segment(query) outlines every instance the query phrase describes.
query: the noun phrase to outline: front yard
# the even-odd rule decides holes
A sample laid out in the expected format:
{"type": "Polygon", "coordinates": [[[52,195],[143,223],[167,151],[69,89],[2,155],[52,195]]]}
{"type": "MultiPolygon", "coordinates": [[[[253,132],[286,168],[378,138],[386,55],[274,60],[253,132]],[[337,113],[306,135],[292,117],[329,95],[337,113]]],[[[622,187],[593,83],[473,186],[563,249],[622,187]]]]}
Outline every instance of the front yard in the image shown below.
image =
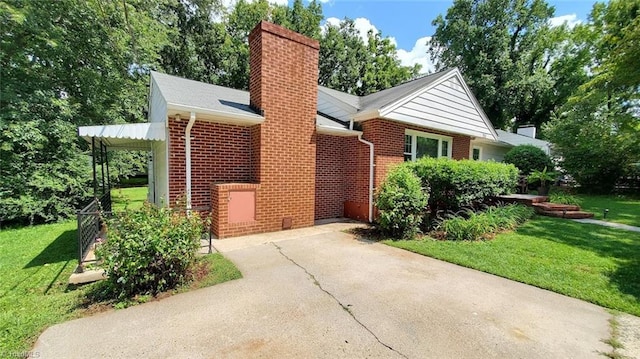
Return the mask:
{"type": "MultiPolygon", "coordinates": [[[[499,234],[493,240],[483,241],[438,241],[427,238],[420,240],[394,241],[384,241],[389,245],[518,281],[587,301],[609,308],[640,316],[640,233],[632,232],[593,225],[583,224],[568,220],[542,217],[536,217],[520,227],[516,231],[499,234]]],[[[637,211],[630,219],[629,224],[637,223],[639,215],[637,211]]]]}
{"type": "MultiPolygon", "coordinates": [[[[76,220],[72,220],[62,223],[41,225],[14,229],[0,229],[0,329],[0,357],[12,357],[29,349],[42,331],[48,326],[87,314],[86,297],[97,284],[91,284],[77,287],[67,284],[68,278],[75,268],[77,263],[76,220]]],[[[199,287],[207,286],[237,278],[241,275],[233,264],[218,254],[204,257],[203,263],[216,270],[199,282],[199,287]]],[[[121,190],[113,190],[114,209],[122,209],[127,202],[131,209],[141,206],[146,196],[146,188],[128,188],[121,190]]]]}
{"type": "Polygon", "coordinates": [[[591,212],[595,214],[595,219],[602,220],[640,227],[640,198],[635,198],[627,196],[580,196],[581,202],[581,206],[583,210],[591,212]],[[604,212],[605,208],[609,210],[605,219],[604,212]]]}

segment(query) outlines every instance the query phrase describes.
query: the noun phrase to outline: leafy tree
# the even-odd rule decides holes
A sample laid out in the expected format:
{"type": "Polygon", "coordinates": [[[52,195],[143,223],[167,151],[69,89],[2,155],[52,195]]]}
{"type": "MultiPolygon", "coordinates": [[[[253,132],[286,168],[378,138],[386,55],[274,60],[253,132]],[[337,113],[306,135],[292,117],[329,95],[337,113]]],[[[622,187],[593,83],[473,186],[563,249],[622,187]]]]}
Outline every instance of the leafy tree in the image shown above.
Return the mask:
{"type": "Polygon", "coordinates": [[[168,73],[200,81],[241,89],[247,89],[249,82],[249,59],[248,36],[257,23],[263,20],[270,21],[313,38],[319,38],[322,15],[321,6],[315,1],[311,1],[306,8],[300,0],[296,0],[291,7],[275,5],[265,0],[252,1],[240,0],[228,11],[220,5],[218,0],[184,0],[165,7],[162,17],[167,19],[167,25],[175,31],[171,34],[171,40],[161,51],[161,67],[168,73]]]}
{"type": "Polygon", "coordinates": [[[555,118],[544,129],[547,136],[551,141],[565,171],[571,175],[587,190],[597,192],[610,192],[620,178],[632,168],[632,164],[640,161],[640,121],[638,115],[638,99],[640,84],[640,78],[634,75],[637,69],[628,67],[630,61],[635,61],[634,67],[638,65],[638,59],[629,59],[627,55],[632,49],[620,40],[632,35],[637,30],[628,28],[636,23],[640,17],[640,1],[630,1],[612,0],[607,5],[599,3],[594,5],[591,15],[591,22],[580,27],[582,46],[588,50],[591,56],[590,79],[560,110],[555,118]]]}
{"type": "Polygon", "coordinates": [[[13,221],[53,221],[69,215],[86,194],[87,183],[91,176],[87,171],[90,160],[83,151],[87,146],[77,136],[76,126],[80,125],[142,121],[145,86],[148,81],[143,71],[156,61],[156,50],[166,39],[163,26],[148,15],[158,7],[158,1],[148,0],[109,2],[13,0],[0,2],[0,156],[0,222],[13,221]]]}
{"type": "Polygon", "coordinates": [[[640,0],[633,0],[621,1],[610,1],[607,6],[601,3],[595,5],[592,15],[596,26],[601,28],[603,34],[601,41],[603,50],[608,51],[606,58],[604,58],[600,69],[601,75],[605,75],[612,85],[619,86],[628,86],[638,88],[640,81],[640,0]]]}
{"type": "Polygon", "coordinates": [[[551,113],[569,97],[576,85],[585,81],[584,67],[588,58],[571,43],[570,30],[565,26],[551,28],[548,22],[555,10],[543,0],[456,0],[445,16],[440,15],[433,21],[436,31],[430,42],[431,54],[439,69],[458,66],[492,122],[497,128],[517,127],[524,124],[533,124],[538,127],[548,119],[551,113]]]}
{"type": "Polygon", "coordinates": [[[346,18],[338,25],[326,24],[324,34],[320,40],[319,83],[330,88],[362,96],[381,90],[389,88],[416,77],[420,70],[420,65],[409,67],[402,66],[396,55],[396,48],[389,38],[384,37],[379,33],[368,32],[367,41],[362,40],[353,20],[346,18]]]}
{"type": "Polygon", "coordinates": [[[361,38],[353,20],[349,19],[345,19],[337,25],[327,23],[325,27],[325,31],[320,41],[319,82],[322,85],[334,89],[353,94],[358,92],[362,64],[367,50],[365,45],[361,38]]]}

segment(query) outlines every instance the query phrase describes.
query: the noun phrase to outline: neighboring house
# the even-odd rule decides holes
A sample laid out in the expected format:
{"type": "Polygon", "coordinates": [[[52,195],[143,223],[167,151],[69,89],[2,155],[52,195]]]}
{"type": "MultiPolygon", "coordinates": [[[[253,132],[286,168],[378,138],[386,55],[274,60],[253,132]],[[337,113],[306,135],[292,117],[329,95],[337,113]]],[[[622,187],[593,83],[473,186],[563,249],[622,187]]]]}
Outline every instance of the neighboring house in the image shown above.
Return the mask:
{"type": "Polygon", "coordinates": [[[457,69],[440,72],[368,96],[360,97],[318,86],[318,42],[268,22],[261,22],[250,33],[250,91],[246,92],[154,72],[150,74],[149,123],[124,125],[80,127],[79,134],[88,140],[102,141],[109,149],[130,148],[152,150],[148,199],[155,204],[172,205],[182,199],[187,207],[211,206],[213,232],[219,238],[314,225],[315,220],[345,216],[360,220],[372,221],[374,189],[380,185],[391,166],[423,156],[463,159],[472,157],[472,143],[484,146],[502,145],[496,132],[457,69]]]}

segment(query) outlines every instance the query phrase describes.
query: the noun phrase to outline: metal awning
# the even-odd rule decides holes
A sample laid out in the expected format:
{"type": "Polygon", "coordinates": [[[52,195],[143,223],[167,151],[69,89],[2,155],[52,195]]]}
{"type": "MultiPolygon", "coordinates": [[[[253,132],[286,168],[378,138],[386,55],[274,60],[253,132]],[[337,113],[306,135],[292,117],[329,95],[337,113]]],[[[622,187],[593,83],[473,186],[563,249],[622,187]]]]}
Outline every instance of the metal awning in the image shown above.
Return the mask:
{"type": "Polygon", "coordinates": [[[93,138],[101,142],[110,150],[151,150],[151,145],[152,141],[165,141],[166,137],[165,125],[163,121],[153,123],[143,123],[93,126],[83,126],[78,128],[79,136],[85,139],[86,141],[91,142],[93,138]]]}

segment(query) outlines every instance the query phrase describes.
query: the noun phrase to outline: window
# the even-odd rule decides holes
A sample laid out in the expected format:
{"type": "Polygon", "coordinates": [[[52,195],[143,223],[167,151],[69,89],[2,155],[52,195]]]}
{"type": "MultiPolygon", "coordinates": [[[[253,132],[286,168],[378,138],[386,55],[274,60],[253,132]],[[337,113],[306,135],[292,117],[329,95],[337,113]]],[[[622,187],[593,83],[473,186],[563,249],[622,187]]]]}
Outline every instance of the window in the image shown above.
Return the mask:
{"type": "Polygon", "coordinates": [[[481,147],[478,147],[474,146],[472,150],[472,159],[478,161],[476,160],[480,160],[481,156],[481,147]]]}
{"type": "Polygon", "coordinates": [[[450,137],[410,130],[405,130],[405,137],[404,160],[409,161],[415,160],[425,156],[437,158],[440,157],[451,157],[452,138],[450,137]]]}

